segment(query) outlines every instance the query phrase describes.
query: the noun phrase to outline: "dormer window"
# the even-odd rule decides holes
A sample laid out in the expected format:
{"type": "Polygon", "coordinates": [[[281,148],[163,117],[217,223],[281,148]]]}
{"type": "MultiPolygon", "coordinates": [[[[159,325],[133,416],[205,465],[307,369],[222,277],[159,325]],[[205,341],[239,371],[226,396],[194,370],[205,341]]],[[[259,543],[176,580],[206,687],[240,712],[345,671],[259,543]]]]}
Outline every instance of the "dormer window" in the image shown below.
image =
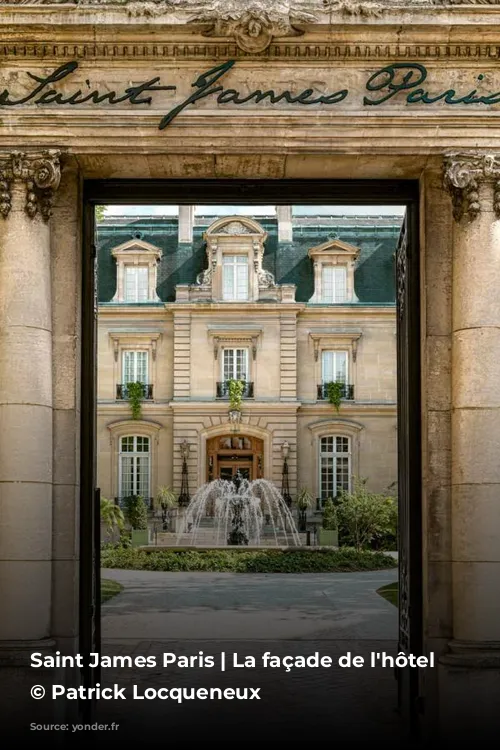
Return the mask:
{"type": "Polygon", "coordinates": [[[314,294],[308,302],[318,304],[344,304],[358,301],[354,288],[354,270],[359,253],[359,249],[349,244],[336,239],[331,239],[319,246],[311,248],[308,254],[314,265],[314,294]]]}
{"type": "Polygon", "coordinates": [[[157,281],[157,267],[162,254],[160,249],[138,238],[135,238],[115,248],[112,252],[112,256],[116,259],[117,269],[117,282],[116,293],[112,301],[129,304],[155,302],[160,301],[156,291],[157,281]]]}
{"type": "Polygon", "coordinates": [[[249,264],[248,255],[237,255],[223,254],[223,297],[224,301],[241,301],[248,300],[249,296],[249,264]]]}

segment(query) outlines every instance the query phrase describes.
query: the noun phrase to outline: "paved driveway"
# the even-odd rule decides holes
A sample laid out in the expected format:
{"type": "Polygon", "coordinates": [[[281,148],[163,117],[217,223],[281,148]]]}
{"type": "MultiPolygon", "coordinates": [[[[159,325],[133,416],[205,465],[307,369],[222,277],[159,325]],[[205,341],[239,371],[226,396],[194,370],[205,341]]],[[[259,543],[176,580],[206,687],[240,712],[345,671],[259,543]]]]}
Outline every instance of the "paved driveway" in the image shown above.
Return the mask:
{"type": "Polygon", "coordinates": [[[103,606],[102,634],[104,639],[121,640],[204,639],[373,639],[393,640],[397,638],[397,609],[376,593],[378,587],[396,580],[398,570],[355,573],[293,574],[176,573],[117,570],[103,570],[103,577],[113,579],[124,585],[124,591],[103,606]]]}
{"type": "Polygon", "coordinates": [[[397,653],[397,610],[376,593],[378,587],[396,580],[397,570],[344,574],[248,574],[176,573],[104,570],[103,576],[123,583],[125,590],[102,607],[103,654],[155,657],[157,666],[149,669],[102,669],[103,684],[136,685],[139,690],[167,688],[260,688],[261,701],[189,700],[181,704],[161,700],[100,702],[99,711],[101,722],[119,722],[121,736],[144,743],[148,739],[157,742],[158,736],[180,737],[197,742],[211,740],[233,743],[270,741],[316,743],[326,741],[350,745],[384,743],[384,747],[410,747],[396,712],[397,692],[393,669],[376,667],[341,669],[337,659],[347,652],[364,657],[368,666],[370,651],[397,653]],[[316,653],[333,659],[331,668],[286,669],[262,669],[262,655],[267,651],[278,656],[307,656],[316,653]],[[200,652],[218,659],[222,650],[227,654],[227,670],[186,668],[174,666],[161,667],[164,652],[193,656],[200,652]],[[254,655],[256,667],[252,669],[230,668],[233,654],[254,655]]]}

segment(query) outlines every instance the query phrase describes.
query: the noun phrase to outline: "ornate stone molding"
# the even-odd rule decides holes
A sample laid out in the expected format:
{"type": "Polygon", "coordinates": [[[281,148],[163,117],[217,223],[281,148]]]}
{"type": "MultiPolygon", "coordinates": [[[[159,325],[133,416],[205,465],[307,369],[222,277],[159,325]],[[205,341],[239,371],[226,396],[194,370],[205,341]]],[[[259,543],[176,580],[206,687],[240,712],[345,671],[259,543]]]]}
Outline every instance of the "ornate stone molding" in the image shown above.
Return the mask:
{"type": "Polygon", "coordinates": [[[481,207],[479,199],[479,183],[487,181],[493,184],[493,208],[496,214],[500,219],[500,155],[492,154],[462,153],[455,153],[446,155],[444,165],[444,185],[452,197],[454,219],[458,221],[465,217],[472,221],[480,213],[481,207]]]}
{"type": "Polygon", "coordinates": [[[33,218],[39,213],[46,222],[52,214],[52,204],[54,195],[59,185],[61,176],[60,151],[56,150],[45,150],[38,153],[26,153],[14,151],[7,155],[0,155],[0,213],[5,218],[10,214],[12,203],[12,184],[18,180],[26,184],[26,195],[25,210],[29,217],[33,218]]]}

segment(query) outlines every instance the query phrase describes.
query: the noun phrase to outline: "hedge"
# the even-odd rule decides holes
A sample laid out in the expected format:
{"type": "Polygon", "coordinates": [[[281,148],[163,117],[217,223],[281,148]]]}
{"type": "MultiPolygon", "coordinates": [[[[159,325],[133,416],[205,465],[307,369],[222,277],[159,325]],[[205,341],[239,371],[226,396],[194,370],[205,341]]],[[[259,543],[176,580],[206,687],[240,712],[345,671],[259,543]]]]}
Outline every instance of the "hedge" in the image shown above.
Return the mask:
{"type": "Polygon", "coordinates": [[[208,550],[161,550],[148,552],[140,549],[106,546],[101,552],[101,568],[177,572],[223,572],[246,573],[302,573],[347,572],[396,568],[397,561],[381,552],[360,551],[350,548],[310,550],[264,550],[260,551],[208,550]]]}

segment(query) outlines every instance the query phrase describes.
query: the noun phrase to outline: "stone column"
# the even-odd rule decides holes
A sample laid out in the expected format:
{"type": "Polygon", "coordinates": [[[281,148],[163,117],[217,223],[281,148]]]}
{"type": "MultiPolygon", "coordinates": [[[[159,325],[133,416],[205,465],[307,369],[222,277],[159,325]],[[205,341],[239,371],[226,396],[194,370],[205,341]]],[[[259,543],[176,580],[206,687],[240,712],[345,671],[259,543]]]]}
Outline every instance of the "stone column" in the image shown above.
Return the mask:
{"type": "Polygon", "coordinates": [[[0,155],[0,334],[0,597],[2,614],[0,618],[0,660],[10,663],[24,661],[23,654],[50,646],[52,569],[52,405],[52,341],[50,236],[48,223],[53,195],[60,182],[59,152],[54,151],[24,154],[16,152],[0,155]]]}
{"type": "Polygon", "coordinates": [[[500,155],[480,154],[454,154],[447,157],[445,165],[445,184],[452,196],[454,221],[453,233],[452,324],[452,521],[453,640],[450,645],[450,653],[443,658],[443,720],[449,735],[451,727],[456,737],[484,735],[485,739],[500,728],[499,713],[493,698],[500,688],[500,332],[500,155]]]}

